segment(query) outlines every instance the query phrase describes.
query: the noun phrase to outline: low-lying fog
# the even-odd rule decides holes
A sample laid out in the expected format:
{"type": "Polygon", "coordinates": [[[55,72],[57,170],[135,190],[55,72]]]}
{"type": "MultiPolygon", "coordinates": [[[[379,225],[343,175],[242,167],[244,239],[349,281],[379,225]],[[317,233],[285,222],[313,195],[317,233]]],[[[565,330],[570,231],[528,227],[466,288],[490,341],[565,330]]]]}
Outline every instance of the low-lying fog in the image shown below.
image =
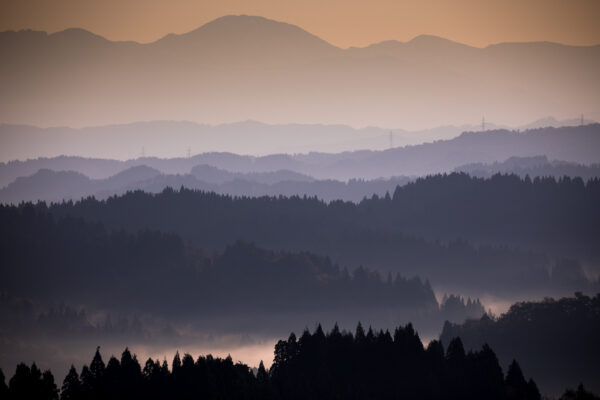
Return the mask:
{"type": "MultiPolygon", "coordinates": [[[[0,365],[6,376],[12,376],[16,365],[21,362],[30,363],[34,362],[42,369],[51,369],[57,381],[61,382],[72,363],[79,372],[84,364],[89,364],[98,345],[105,362],[113,355],[119,359],[126,346],[136,355],[142,367],[149,357],[161,361],[166,359],[169,367],[176,352],[182,355],[188,353],[195,357],[210,354],[216,357],[231,357],[234,362],[241,362],[251,367],[258,367],[261,360],[267,368],[272,364],[274,346],[279,339],[286,339],[292,331],[299,337],[305,329],[313,331],[320,322],[326,332],[337,323],[342,330],[354,332],[359,319],[365,328],[393,330],[396,326],[412,322],[425,345],[440,335],[444,318],[437,314],[424,315],[422,311],[398,313],[389,310],[374,314],[368,310],[348,310],[345,314],[333,315],[327,313],[306,315],[297,314],[225,316],[195,321],[165,321],[149,316],[118,317],[111,323],[106,323],[106,314],[89,312],[85,317],[90,325],[78,332],[70,321],[57,323],[37,314],[36,325],[21,322],[11,327],[9,322],[0,329],[0,365]]],[[[487,296],[481,305],[496,316],[506,311],[513,301],[525,299],[501,299],[487,296]]],[[[435,291],[439,304],[443,302],[445,292],[435,291]]]]}

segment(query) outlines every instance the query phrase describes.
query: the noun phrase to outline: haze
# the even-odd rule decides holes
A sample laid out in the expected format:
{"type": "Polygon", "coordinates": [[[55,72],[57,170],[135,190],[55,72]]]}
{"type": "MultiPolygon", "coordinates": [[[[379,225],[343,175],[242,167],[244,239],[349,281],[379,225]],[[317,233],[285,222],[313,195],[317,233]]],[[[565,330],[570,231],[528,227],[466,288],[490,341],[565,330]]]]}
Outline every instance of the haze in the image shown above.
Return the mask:
{"type": "Polygon", "coordinates": [[[519,400],[598,398],[579,387],[574,398],[567,389],[581,384],[600,393],[600,81],[600,1],[523,1],[261,0],[253,1],[129,0],[0,0],[0,398],[72,399],[194,398],[295,400],[305,398],[519,400]]]}
{"type": "Polygon", "coordinates": [[[34,29],[54,32],[73,27],[84,28],[112,40],[131,40],[145,43],[154,41],[170,33],[182,34],[219,17],[230,14],[242,14],[257,15],[297,25],[339,47],[363,46],[386,40],[407,41],[421,34],[431,34],[479,47],[500,42],[550,41],[573,45],[592,45],[600,43],[600,27],[598,23],[600,3],[593,0],[551,1],[541,0],[519,1],[438,0],[410,1],[379,0],[366,2],[358,0],[296,1],[263,0],[255,1],[234,0],[216,1],[203,0],[199,1],[177,0],[166,2],[138,0],[91,0],[87,1],[69,0],[46,1],[42,0],[2,0],[0,12],[0,30],[34,29]]]}

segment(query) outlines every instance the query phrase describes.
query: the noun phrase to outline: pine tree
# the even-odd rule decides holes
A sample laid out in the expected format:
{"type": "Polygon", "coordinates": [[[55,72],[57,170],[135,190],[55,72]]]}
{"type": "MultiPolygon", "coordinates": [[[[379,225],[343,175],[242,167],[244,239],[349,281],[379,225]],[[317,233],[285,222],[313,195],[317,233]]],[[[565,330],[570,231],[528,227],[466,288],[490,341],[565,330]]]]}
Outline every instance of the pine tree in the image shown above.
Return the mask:
{"type": "Polygon", "coordinates": [[[516,360],[513,360],[509,367],[505,380],[507,399],[512,400],[512,399],[519,400],[524,399],[526,395],[527,387],[527,383],[520,367],[516,360]]]}
{"type": "Polygon", "coordinates": [[[268,383],[269,376],[265,368],[262,360],[261,360],[258,368],[257,375],[257,379],[259,383],[259,384],[264,385],[268,383]]]}
{"type": "Polygon", "coordinates": [[[365,338],[365,332],[363,328],[361,323],[359,322],[356,329],[355,337],[354,337],[357,343],[361,343],[364,342],[365,338]]]}
{"type": "Polygon", "coordinates": [[[59,394],[57,386],[56,386],[54,378],[51,371],[47,370],[43,372],[41,380],[40,391],[42,395],[40,399],[53,400],[59,400],[59,394]]]}
{"type": "Polygon", "coordinates": [[[61,400],[77,400],[81,398],[83,393],[82,389],[82,385],[78,374],[75,367],[72,364],[68,373],[63,382],[61,390],[61,400]]]}
{"type": "Polygon", "coordinates": [[[527,382],[526,396],[527,400],[539,400],[541,399],[541,395],[538,388],[536,383],[531,379],[527,382]]]}
{"type": "Polygon", "coordinates": [[[181,359],[178,351],[177,351],[172,362],[172,373],[174,374],[178,372],[182,364],[181,363],[181,359]]]}
{"type": "Polygon", "coordinates": [[[97,346],[95,354],[89,368],[94,384],[101,384],[101,380],[103,377],[105,370],[105,365],[102,359],[100,352],[100,346],[97,346]]]}

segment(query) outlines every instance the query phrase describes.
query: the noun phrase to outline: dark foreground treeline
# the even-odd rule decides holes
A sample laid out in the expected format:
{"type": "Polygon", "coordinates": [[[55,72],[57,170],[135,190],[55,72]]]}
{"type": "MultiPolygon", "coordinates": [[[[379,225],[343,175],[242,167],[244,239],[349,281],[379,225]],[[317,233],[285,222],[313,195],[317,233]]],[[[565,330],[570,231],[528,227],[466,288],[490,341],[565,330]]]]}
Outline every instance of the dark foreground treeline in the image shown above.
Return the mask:
{"type": "MultiPolygon", "coordinates": [[[[34,365],[19,364],[7,387],[2,376],[0,383],[3,399],[59,399],[81,399],[287,399],[474,399],[538,400],[541,396],[533,379],[526,380],[517,362],[513,360],[505,375],[491,347],[484,345],[480,351],[465,352],[460,339],[452,339],[446,352],[440,342],[434,340],[425,348],[410,324],[396,329],[393,334],[387,331],[373,332],[370,328],[366,333],[359,324],[355,334],[340,332],[337,326],[326,335],[319,325],[312,334],[307,329],[298,340],[294,334],[276,344],[273,366],[267,372],[261,363],[255,376],[248,366],[240,363],[234,364],[230,358],[220,359],[208,355],[194,360],[191,355],[175,355],[170,369],[165,361],[148,359],[143,366],[128,349],[123,352],[120,360],[112,356],[105,365],[98,349],[89,366],[84,366],[79,375],[75,367],[71,368],[59,391],[50,372],[42,372],[34,365]]],[[[568,399],[582,397],[562,397],[568,399]]]]}
{"type": "Polygon", "coordinates": [[[508,312],[494,320],[485,315],[480,319],[468,320],[461,324],[446,323],[440,338],[445,343],[455,337],[461,337],[467,349],[478,349],[486,342],[495,349],[502,364],[504,365],[514,358],[518,359],[526,370],[535,372],[536,380],[544,390],[557,394],[567,385],[573,386],[583,382],[596,392],[600,390],[600,301],[600,294],[590,297],[577,293],[575,297],[556,299],[548,298],[540,302],[522,302],[512,305],[508,312]]]}
{"type": "Polygon", "coordinates": [[[353,268],[364,265],[384,271],[397,271],[406,276],[418,275],[445,286],[448,291],[463,290],[471,295],[493,294],[502,296],[526,293],[548,294],[557,292],[590,291],[592,286],[577,260],[600,256],[597,244],[600,238],[600,179],[585,182],[580,179],[521,179],[515,176],[498,176],[485,180],[460,174],[429,177],[397,189],[393,196],[373,197],[358,204],[338,201],[327,204],[315,198],[285,197],[239,198],[184,189],[178,191],[169,189],[157,194],[135,192],[101,201],[90,198],[75,203],[67,202],[46,207],[43,203],[37,206],[58,218],[71,216],[102,223],[110,229],[123,229],[132,233],[146,228],[175,234],[201,248],[221,250],[237,240],[244,240],[272,250],[306,251],[329,256],[337,263],[353,268]],[[558,262],[543,255],[544,251],[557,257],[558,262]],[[575,262],[561,262],[570,258],[575,262]],[[559,273],[550,273],[551,267],[559,273]]]}

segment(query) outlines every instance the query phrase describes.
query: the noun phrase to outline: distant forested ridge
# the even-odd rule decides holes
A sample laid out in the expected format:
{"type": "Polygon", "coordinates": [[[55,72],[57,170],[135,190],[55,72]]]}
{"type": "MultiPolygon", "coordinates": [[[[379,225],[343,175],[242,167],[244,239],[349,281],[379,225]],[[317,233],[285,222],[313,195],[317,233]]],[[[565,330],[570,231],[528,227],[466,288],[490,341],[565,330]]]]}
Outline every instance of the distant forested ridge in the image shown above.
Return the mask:
{"type": "Polygon", "coordinates": [[[55,221],[53,215],[30,206],[20,208],[0,206],[0,247],[2,286],[22,295],[39,298],[54,298],[59,294],[66,300],[74,301],[85,298],[105,306],[127,305],[136,308],[174,313],[177,309],[216,313],[231,311],[302,311],[325,308],[385,306],[396,307],[438,308],[429,283],[390,274],[387,280],[378,273],[363,267],[350,271],[332,263],[330,259],[309,254],[267,251],[245,242],[236,242],[217,254],[207,254],[195,247],[187,247],[178,235],[145,230],[132,234],[121,231],[107,232],[100,223],[86,223],[82,219],[67,217],[55,221]],[[167,302],[163,298],[140,295],[165,291],[179,294],[167,302]]]}
{"type": "MultiPolygon", "coordinates": [[[[267,324],[297,326],[303,320],[331,320],[343,310],[354,318],[358,316],[381,325],[411,320],[436,332],[445,319],[461,321],[468,317],[479,317],[485,312],[480,302],[451,295],[439,305],[429,282],[416,277],[407,278],[397,273],[384,275],[363,265],[351,271],[334,263],[330,259],[309,253],[265,250],[247,242],[235,242],[219,252],[209,252],[185,242],[175,234],[145,230],[135,233],[108,231],[99,223],[91,223],[75,217],[56,218],[41,206],[23,205],[21,208],[0,205],[0,314],[6,323],[2,334],[14,337],[43,333],[51,337],[58,334],[92,338],[101,335],[145,334],[144,326],[137,320],[91,323],[82,307],[114,314],[145,315],[171,322],[212,321],[226,316],[239,318],[238,329],[276,329],[267,324]],[[36,308],[40,303],[54,304],[55,308],[36,308]]],[[[216,322],[212,329],[220,329],[216,322]]]]}
{"type": "MultiPolygon", "coordinates": [[[[502,162],[512,157],[530,157],[544,155],[549,159],[588,165],[600,163],[600,124],[596,123],[590,125],[532,129],[523,131],[493,130],[474,132],[465,132],[455,138],[417,145],[393,148],[381,151],[363,150],[339,153],[273,154],[262,156],[251,156],[220,152],[203,153],[188,157],[167,158],[141,157],[122,161],[109,159],[62,156],[11,161],[0,163],[0,187],[4,187],[20,177],[30,176],[42,169],[57,171],[72,171],[81,173],[93,179],[105,179],[133,167],[144,165],[166,174],[188,175],[197,165],[206,165],[237,173],[259,173],[286,170],[307,175],[322,180],[376,179],[403,176],[421,176],[452,171],[466,164],[502,162]]],[[[31,141],[48,141],[47,146],[53,146],[55,141],[49,131],[34,135],[34,139],[23,139],[28,136],[23,130],[0,125],[0,134],[4,137],[13,139],[11,143],[23,142],[26,149],[31,141]]],[[[105,142],[110,147],[114,147],[112,142],[123,143],[123,135],[112,127],[106,127],[98,138],[99,146],[105,142]]],[[[145,139],[141,137],[134,140],[136,150],[145,139]]],[[[56,154],[64,154],[64,139],[58,142],[62,145],[56,154]]],[[[120,145],[106,154],[113,154],[123,149],[120,145]]],[[[77,138],[87,137],[84,132],[78,133],[77,138]]],[[[148,133],[145,127],[142,132],[148,133]]]]}
{"type": "Polygon", "coordinates": [[[282,171],[255,173],[234,173],[200,164],[192,169],[192,173],[184,174],[163,174],[152,168],[141,165],[132,167],[105,179],[91,179],[83,174],[73,171],[57,171],[46,169],[41,169],[31,175],[18,177],[15,181],[0,189],[0,203],[15,204],[26,201],[36,201],[59,202],[63,200],[79,200],[84,197],[93,196],[98,199],[105,199],[110,196],[122,195],[129,191],[140,190],[150,193],[160,193],[167,187],[181,187],[236,196],[256,197],[261,196],[314,196],[325,201],[343,200],[357,202],[374,194],[383,196],[388,192],[392,193],[398,185],[403,185],[410,181],[410,177],[396,177],[388,179],[376,179],[370,180],[352,179],[347,182],[332,180],[316,180],[308,176],[288,171],[282,171]]]}
{"type": "Polygon", "coordinates": [[[477,163],[467,164],[456,168],[455,171],[460,172],[464,172],[472,176],[487,178],[491,177],[496,174],[514,174],[524,178],[528,175],[530,178],[541,177],[554,177],[557,179],[567,176],[573,178],[579,177],[585,181],[591,179],[600,177],[600,164],[597,163],[589,165],[575,163],[555,160],[551,161],[545,156],[535,156],[531,157],[511,157],[502,162],[486,163],[477,163]]]}
{"type": "Polygon", "coordinates": [[[409,275],[417,274],[450,285],[468,285],[498,292],[538,289],[561,288],[571,290],[588,290],[590,284],[577,260],[600,258],[598,243],[600,239],[600,180],[538,178],[531,180],[512,176],[496,175],[488,180],[457,173],[427,177],[397,188],[392,196],[374,196],[357,204],[339,201],[328,203],[305,197],[234,197],[183,189],[168,189],[158,194],[135,192],[101,201],[92,198],[50,205],[52,215],[82,217],[90,221],[100,221],[110,227],[134,232],[147,228],[177,234],[203,248],[220,249],[237,240],[249,241],[266,248],[307,251],[329,256],[337,262],[355,268],[362,264],[385,271],[394,270],[409,275]],[[566,272],[553,277],[548,270],[552,267],[566,272]],[[557,264],[545,257],[544,253],[558,258],[557,264]]]}
{"type": "Polygon", "coordinates": [[[460,339],[453,339],[445,352],[440,342],[433,340],[425,349],[418,335],[410,325],[396,328],[392,334],[388,331],[365,331],[359,323],[354,335],[338,329],[337,325],[326,334],[319,325],[312,333],[306,329],[298,339],[292,332],[287,340],[280,340],[275,347],[273,364],[268,372],[261,363],[255,376],[247,365],[233,362],[231,358],[221,359],[207,355],[194,359],[190,354],[174,355],[170,370],[166,361],[148,359],[142,366],[128,348],[123,351],[120,360],[113,356],[105,363],[98,348],[89,365],[82,366],[80,374],[73,365],[59,390],[50,371],[42,372],[34,365],[19,364],[6,386],[4,375],[0,373],[0,394],[11,400],[30,398],[41,400],[59,399],[69,400],[90,399],[143,399],[190,398],[221,399],[352,399],[460,399],[537,400],[542,397],[533,379],[526,380],[518,362],[513,360],[505,375],[491,347],[485,345],[479,350],[466,353],[460,339]]]}
{"type": "Polygon", "coordinates": [[[485,316],[478,320],[470,320],[462,324],[446,323],[440,338],[443,343],[449,343],[452,338],[461,337],[466,349],[479,349],[485,342],[495,349],[502,364],[507,364],[512,358],[517,358],[528,371],[533,371],[540,386],[556,394],[565,388],[561,385],[567,384],[575,388],[581,381],[595,391],[600,391],[600,341],[600,294],[590,297],[577,293],[576,296],[557,300],[549,298],[539,302],[523,302],[514,304],[508,312],[495,319],[485,316]]]}

